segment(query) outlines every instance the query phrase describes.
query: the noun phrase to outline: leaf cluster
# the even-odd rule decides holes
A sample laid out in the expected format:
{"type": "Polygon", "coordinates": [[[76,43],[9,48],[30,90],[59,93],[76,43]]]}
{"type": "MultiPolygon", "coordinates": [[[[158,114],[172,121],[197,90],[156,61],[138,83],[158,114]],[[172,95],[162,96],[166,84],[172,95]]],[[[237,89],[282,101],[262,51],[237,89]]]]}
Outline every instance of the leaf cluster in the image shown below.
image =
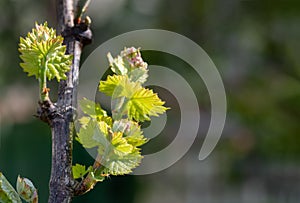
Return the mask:
{"type": "MultiPolygon", "coordinates": [[[[112,175],[122,175],[131,173],[133,169],[137,167],[143,158],[140,147],[148,141],[144,136],[139,123],[150,119],[151,116],[158,116],[166,111],[168,108],[163,106],[165,102],[160,99],[157,94],[151,90],[146,88],[142,85],[146,80],[148,76],[147,64],[142,60],[140,50],[133,48],[124,49],[119,56],[113,58],[109,52],[108,59],[110,67],[114,74],[109,76],[104,81],[100,81],[99,91],[111,97],[112,103],[112,117],[108,116],[107,112],[101,108],[100,104],[94,102],[84,98],[80,103],[80,107],[86,115],[79,120],[81,127],[76,139],[86,148],[96,148],[98,153],[97,160],[102,166],[95,168],[90,172],[98,181],[103,181],[105,176],[112,175]]],[[[73,176],[76,178],[84,177],[89,171],[83,166],[78,164],[73,167],[73,176]]]]}
{"type": "Polygon", "coordinates": [[[18,49],[21,54],[20,57],[23,61],[20,65],[24,71],[28,73],[28,76],[34,76],[38,79],[40,78],[42,73],[42,69],[45,69],[46,75],[49,80],[55,78],[59,81],[66,78],[65,72],[69,71],[72,60],[72,55],[65,55],[66,47],[63,43],[63,36],[56,36],[56,31],[52,28],[48,28],[47,22],[44,23],[39,25],[36,23],[34,28],[29,32],[25,38],[20,37],[19,49],[18,49]]]}

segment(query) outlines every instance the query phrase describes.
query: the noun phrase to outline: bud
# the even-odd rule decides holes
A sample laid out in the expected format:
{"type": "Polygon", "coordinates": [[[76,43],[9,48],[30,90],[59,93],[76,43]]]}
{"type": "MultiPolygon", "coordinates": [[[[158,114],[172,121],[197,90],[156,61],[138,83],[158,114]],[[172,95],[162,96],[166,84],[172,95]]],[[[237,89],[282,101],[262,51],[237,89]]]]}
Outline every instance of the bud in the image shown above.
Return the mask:
{"type": "Polygon", "coordinates": [[[87,26],[90,26],[91,24],[91,18],[88,16],[86,16],[84,22],[87,26]]]}
{"type": "Polygon", "coordinates": [[[0,171],[0,202],[7,202],[22,203],[22,202],[18,194],[5,177],[0,171]]]}
{"type": "Polygon", "coordinates": [[[143,61],[142,56],[141,58],[140,48],[136,49],[135,47],[127,48],[125,47],[123,51],[121,51],[121,57],[122,57],[128,60],[129,63],[132,67],[139,68],[147,69],[148,64],[147,63],[143,61]]]}
{"type": "Polygon", "coordinates": [[[19,176],[18,175],[17,184],[17,191],[22,199],[23,199],[28,202],[35,203],[39,202],[38,201],[38,197],[37,190],[34,186],[32,182],[28,179],[26,178],[22,178],[19,176]]]}

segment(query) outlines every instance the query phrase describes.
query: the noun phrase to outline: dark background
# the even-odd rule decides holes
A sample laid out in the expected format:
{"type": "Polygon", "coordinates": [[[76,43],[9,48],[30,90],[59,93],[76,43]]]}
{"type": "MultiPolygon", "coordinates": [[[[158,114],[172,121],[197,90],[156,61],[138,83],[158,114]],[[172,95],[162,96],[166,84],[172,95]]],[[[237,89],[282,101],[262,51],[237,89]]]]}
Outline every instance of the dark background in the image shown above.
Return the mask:
{"type": "MultiPolygon", "coordinates": [[[[75,198],[73,202],[140,203],[168,202],[177,203],[224,203],[265,203],[300,202],[300,61],[299,57],[300,39],[300,0],[185,0],[94,0],[88,13],[92,20],[92,28],[94,32],[94,42],[84,50],[83,60],[103,42],[119,34],[137,29],[152,28],[169,30],[184,35],[199,44],[208,54],[216,65],[223,79],[227,95],[228,111],[225,129],[220,141],[212,154],[205,161],[199,161],[197,157],[208,126],[205,121],[209,120],[210,103],[208,95],[203,84],[196,90],[200,108],[204,116],[198,137],[189,151],[181,160],[168,169],[153,175],[113,177],[97,185],[95,189],[84,196],[75,198]]],[[[48,194],[48,183],[50,172],[51,153],[50,132],[47,125],[34,118],[38,96],[38,84],[36,80],[26,77],[19,65],[20,61],[17,49],[20,36],[24,36],[33,26],[35,21],[42,22],[46,20],[55,28],[55,1],[13,0],[1,0],[0,7],[0,169],[14,185],[18,174],[30,178],[39,190],[40,202],[46,202],[48,194]]],[[[168,55],[144,52],[145,60],[149,63],[159,63],[177,68],[180,63],[188,78],[190,73],[187,65],[168,55]]],[[[174,128],[165,131],[146,146],[145,151],[149,152],[162,149],[174,138],[174,128]]],[[[94,161],[78,143],[74,141],[74,157],[77,162],[90,164],[94,161]]],[[[51,93],[55,96],[56,86],[54,82],[51,86],[51,93]]],[[[176,123],[176,103],[173,110],[172,118],[176,123]]],[[[164,100],[171,100],[167,93],[164,100]]]]}

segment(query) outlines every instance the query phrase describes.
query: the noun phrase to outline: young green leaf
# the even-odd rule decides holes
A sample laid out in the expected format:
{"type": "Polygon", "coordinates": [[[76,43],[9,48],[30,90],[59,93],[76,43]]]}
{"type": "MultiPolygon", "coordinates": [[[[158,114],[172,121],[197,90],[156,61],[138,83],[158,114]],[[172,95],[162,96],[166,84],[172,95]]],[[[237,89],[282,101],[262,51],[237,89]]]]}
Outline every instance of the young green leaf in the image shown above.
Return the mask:
{"type": "MultiPolygon", "coordinates": [[[[120,132],[115,132],[111,135],[112,137],[110,144],[105,149],[105,151],[98,149],[98,152],[101,157],[101,164],[108,170],[108,174],[115,175],[121,175],[130,173],[136,166],[138,166],[142,158],[140,151],[136,146],[128,142],[128,141],[122,132],[118,131],[120,132]]],[[[141,136],[141,140],[145,139],[143,138],[145,137],[141,136]]]]}
{"type": "Polygon", "coordinates": [[[81,128],[77,136],[77,140],[86,148],[91,148],[99,146],[105,147],[107,144],[107,137],[106,135],[108,134],[107,129],[108,126],[104,121],[98,122],[92,119],[90,119],[86,126],[81,128]]]}
{"type": "Polygon", "coordinates": [[[149,116],[158,116],[158,114],[163,114],[168,108],[164,107],[164,102],[152,90],[142,87],[139,83],[131,82],[127,76],[123,76],[113,75],[108,77],[106,81],[101,81],[99,86],[99,90],[104,93],[112,97],[112,99],[118,99],[117,102],[112,102],[117,105],[113,105],[113,113],[115,113],[118,115],[114,118],[122,118],[118,114],[122,114],[126,113],[129,119],[134,119],[137,121],[141,121],[150,120],[149,116]],[[120,99],[120,97],[125,97],[126,99],[120,99]]]}
{"type": "Polygon", "coordinates": [[[112,71],[118,75],[127,75],[130,80],[130,81],[135,82],[144,83],[146,80],[148,76],[148,71],[147,66],[149,65],[145,62],[144,62],[141,56],[140,49],[137,49],[133,47],[129,48],[124,48],[120,55],[115,58],[114,59],[110,53],[109,52],[107,56],[112,71]]]}
{"type": "Polygon", "coordinates": [[[91,175],[95,181],[96,180],[97,182],[101,182],[105,180],[105,177],[109,177],[110,173],[109,175],[109,169],[106,168],[102,166],[101,167],[97,169],[92,172],[91,171],[91,175]]]}
{"type": "Polygon", "coordinates": [[[108,76],[106,81],[100,81],[99,87],[99,91],[109,96],[111,96],[115,98],[123,96],[129,97],[132,93],[126,91],[133,89],[136,84],[135,83],[131,83],[126,75],[122,76],[118,75],[114,75],[112,76],[108,76]]]}
{"type": "Polygon", "coordinates": [[[87,173],[86,171],[86,167],[84,165],[76,164],[77,165],[73,165],[72,168],[73,178],[76,179],[81,178],[87,173]]]}
{"type": "Polygon", "coordinates": [[[128,143],[135,147],[136,147],[140,146],[144,144],[148,141],[143,135],[143,133],[140,127],[137,122],[131,121],[127,119],[123,119],[121,120],[115,121],[113,124],[113,131],[116,132],[121,132],[124,134],[124,138],[126,139],[128,143]]]}
{"type": "MultiPolygon", "coordinates": [[[[102,121],[99,122],[91,119],[85,128],[81,128],[78,135],[78,139],[84,147],[88,148],[97,147],[99,155],[101,157],[101,163],[104,167],[108,169],[109,174],[116,175],[125,174],[130,173],[132,169],[136,167],[139,164],[142,157],[138,148],[137,147],[146,142],[145,138],[141,134],[141,133],[137,128],[138,126],[134,124],[127,129],[121,129],[121,127],[117,127],[119,124],[118,123],[114,124],[114,130],[104,122],[102,121]],[[121,170],[120,168],[122,164],[125,167],[121,170]],[[123,132],[127,132],[127,136],[123,133],[123,132]],[[112,131],[116,130],[116,132],[112,131]]],[[[80,171],[84,171],[84,167],[79,167],[80,171]]]]}
{"type": "Polygon", "coordinates": [[[101,182],[105,180],[105,176],[103,175],[101,174],[103,173],[99,174],[94,173],[96,172],[91,172],[91,175],[95,181],[100,182],[101,182]]]}
{"type": "Polygon", "coordinates": [[[125,64],[123,58],[120,56],[119,56],[115,58],[112,57],[111,53],[108,53],[107,56],[109,63],[113,72],[119,75],[123,75],[127,74],[128,70],[129,69],[125,67],[125,64]]]}
{"type": "Polygon", "coordinates": [[[117,153],[111,154],[111,155],[108,160],[107,158],[105,161],[104,166],[108,169],[110,174],[113,175],[122,175],[131,173],[133,169],[139,165],[141,161],[142,157],[143,158],[138,150],[136,150],[131,153],[125,155],[121,155],[117,153]]]}
{"type": "Polygon", "coordinates": [[[79,120],[82,125],[84,126],[89,122],[90,118],[96,119],[98,121],[103,121],[110,125],[112,124],[112,120],[111,117],[107,116],[107,115],[106,111],[101,108],[100,104],[94,102],[85,98],[79,102],[82,111],[87,115],[89,116],[87,117],[83,117],[79,120]]]}
{"type": "Polygon", "coordinates": [[[48,27],[47,22],[42,25],[35,24],[35,28],[24,38],[20,37],[19,49],[18,49],[21,54],[20,57],[23,61],[20,65],[24,71],[28,73],[28,76],[35,76],[39,80],[40,90],[40,97],[41,101],[45,101],[49,99],[49,88],[47,88],[47,79],[50,80],[56,78],[58,82],[62,79],[67,79],[65,73],[70,70],[70,67],[72,63],[72,55],[65,55],[66,50],[66,46],[62,44],[63,40],[62,36],[57,36],[54,29],[48,27]]]}
{"type": "Polygon", "coordinates": [[[93,118],[101,117],[103,116],[107,116],[106,110],[105,112],[101,107],[100,104],[99,104],[87,99],[88,98],[84,98],[79,102],[81,110],[86,114],[93,118]]]}
{"type": "Polygon", "coordinates": [[[113,149],[115,154],[119,154],[120,156],[128,154],[132,152],[134,148],[132,145],[128,144],[126,139],[123,137],[123,133],[121,132],[114,132],[112,136],[112,138],[111,143],[114,149],[113,149]]]}
{"type": "Polygon", "coordinates": [[[72,165],[72,169],[73,177],[74,179],[83,178],[87,173],[92,171],[92,167],[91,166],[86,169],[86,166],[78,164],[77,164],[73,166],[72,165]]]}
{"type": "Polygon", "coordinates": [[[165,102],[160,99],[157,94],[152,91],[152,90],[141,87],[133,94],[133,95],[130,99],[127,105],[128,112],[128,116],[131,120],[132,118],[137,121],[141,121],[150,120],[149,116],[158,116],[158,114],[163,114],[168,108],[163,106],[165,102]]]}
{"type": "Polygon", "coordinates": [[[42,77],[41,74],[43,73],[42,69],[46,70],[44,71],[48,80],[55,78],[59,81],[66,78],[65,72],[69,71],[72,60],[72,55],[65,55],[66,47],[63,43],[63,39],[61,36],[57,36],[55,30],[48,27],[47,22],[38,26],[37,22],[34,29],[24,38],[20,37],[19,50],[20,54],[21,52],[20,58],[24,61],[20,64],[24,71],[28,73],[29,76],[34,76],[38,79],[42,77]]]}

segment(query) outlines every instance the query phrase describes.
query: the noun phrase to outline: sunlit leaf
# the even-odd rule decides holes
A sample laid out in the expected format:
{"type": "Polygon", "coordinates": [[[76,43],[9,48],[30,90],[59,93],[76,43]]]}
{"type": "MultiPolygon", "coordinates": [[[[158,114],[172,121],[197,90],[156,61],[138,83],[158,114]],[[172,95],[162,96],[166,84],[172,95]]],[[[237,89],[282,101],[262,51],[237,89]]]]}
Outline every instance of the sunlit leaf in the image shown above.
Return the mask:
{"type": "Polygon", "coordinates": [[[137,121],[141,121],[150,120],[149,116],[159,116],[157,115],[162,114],[169,108],[167,108],[163,106],[165,102],[164,102],[159,98],[157,94],[152,91],[152,90],[141,87],[132,96],[127,104],[128,114],[128,116],[131,120],[132,118],[137,121]]]}
{"type": "Polygon", "coordinates": [[[90,119],[86,126],[81,128],[80,129],[79,133],[77,135],[77,140],[86,148],[92,148],[101,145],[104,147],[108,144],[105,143],[107,142],[106,139],[107,129],[105,129],[107,126],[108,125],[104,122],[100,122],[100,123],[92,119],[90,119]]]}
{"type": "Polygon", "coordinates": [[[130,81],[135,82],[143,83],[146,82],[146,81],[148,77],[148,70],[146,69],[138,68],[140,69],[135,69],[128,73],[128,78],[129,76],[130,81]]]}
{"type": "Polygon", "coordinates": [[[139,151],[135,151],[135,152],[121,156],[118,154],[113,154],[111,155],[109,160],[105,163],[105,168],[106,166],[109,170],[109,173],[113,175],[119,175],[128,174],[132,172],[132,170],[140,164],[142,157],[139,151]]]}
{"type": "Polygon", "coordinates": [[[127,119],[121,119],[123,120],[115,121],[113,124],[113,131],[116,132],[123,132],[124,136],[128,143],[136,147],[140,146],[146,143],[147,141],[148,140],[144,137],[141,129],[137,122],[131,121],[127,119]]]}
{"type": "Polygon", "coordinates": [[[79,103],[80,107],[83,112],[91,117],[95,118],[98,117],[107,116],[107,115],[106,111],[101,108],[100,104],[94,102],[85,98],[83,98],[79,103]]]}
{"type": "Polygon", "coordinates": [[[86,166],[78,164],[77,164],[73,166],[72,165],[72,169],[73,177],[74,179],[83,178],[86,174],[92,170],[92,167],[90,167],[87,169],[86,170],[86,166]]]}
{"type": "Polygon", "coordinates": [[[125,112],[130,119],[134,119],[137,121],[141,121],[150,120],[149,116],[157,116],[164,113],[168,108],[164,107],[164,102],[152,90],[142,87],[139,83],[131,82],[127,76],[123,76],[113,75],[108,77],[106,81],[101,81],[99,86],[99,90],[104,93],[108,95],[113,97],[117,101],[113,101],[113,113],[118,115],[113,118],[120,119],[125,112]]]}
{"type": "Polygon", "coordinates": [[[134,148],[132,145],[128,144],[126,139],[123,137],[123,133],[121,132],[114,132],[113,135],[111,143],[113,145],[114,149],[114,153],[118,154],[123,155],[131,153],[134,148]]]}
{"type": "Polygon", "coordinates": [[[92,118],[88,116],[84,116],[79,119],[78,120],[81,126],[81,128],[86,128],[88,124],[92,118]]]}
{"type": "Polygon", "coordinates": [[[99,91],[104,93],[109,96],[113,96],[115,98],[122,96],[130,97],[129,96],[133,93],[129,91],[132,89],[133,89],[136,84],[134,83],[130,83],[130,82],[127,76],[114,75],[112,76],[109,75],[105,81],[100,81],[99,90],[99,91]]]}
{"type": "Polygon", "coordinates": [[[34,29],[24,38],[20,37],[19,49],[18,49],[21,54],[20,57],[23,61],[20,65],[24,71],[28,73],[28,76],[35,76],[37,79],[41,77],[42,69],[44,69],[48,80],[55,78],[59,81],[62,79],[66,79],[65,73],[70,70],[70,66],[72,62],[72,55],[65,55],[66,50],[66,46],[62,44],[63,42],[63,36],[57,36],[55,30],[48,27],[47,22],[43,24],[39,25],[36,23],[34,29]]]}
{"type": "Polygon", "coordinates": [[[114,59],[110,53],[108,53],[107,56],[109,63],[113,72],[119,75],[123,75],[127,74],[128,70],[129,69],[125,67],[125,64],[123,58],[120,56],[119,56],[115,58],[114,59]]]}
{"type": "Polygon", "coordinates": [[[111,67],[111,70],[118,75],[127,75],[130,80],[130,81],[135,82],[144,83],[146,80],[148,76],[148,71],[147,66],[149,65],[145,62],[144,62],[141,56],[140,50],[133,47],[129,48],[124,48],[120,55],[115,58],[114,59],[110,53],[107,55],[109,63],[111,67]]]}

